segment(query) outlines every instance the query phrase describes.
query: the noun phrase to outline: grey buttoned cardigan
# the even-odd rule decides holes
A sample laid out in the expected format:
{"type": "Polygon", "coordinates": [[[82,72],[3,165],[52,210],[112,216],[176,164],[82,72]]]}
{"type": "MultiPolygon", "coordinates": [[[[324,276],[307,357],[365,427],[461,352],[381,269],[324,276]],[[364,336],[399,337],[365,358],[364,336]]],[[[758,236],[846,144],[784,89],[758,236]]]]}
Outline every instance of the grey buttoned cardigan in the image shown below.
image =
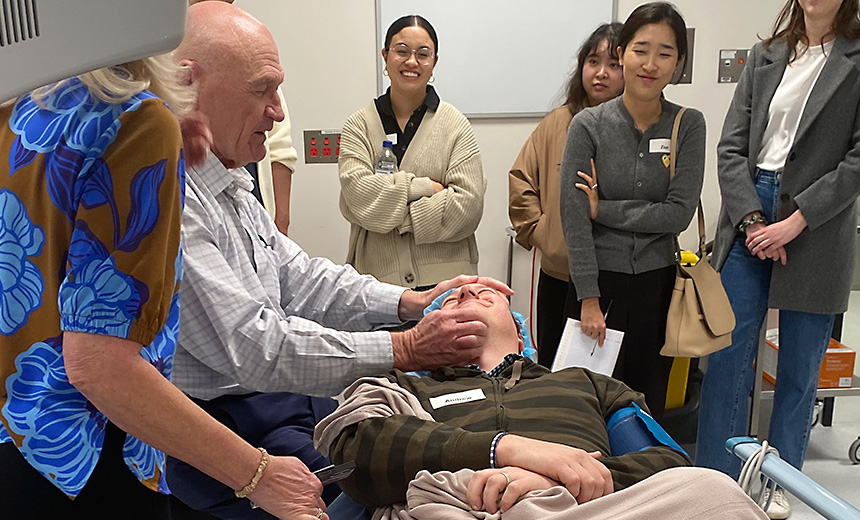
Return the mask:
{"type": "Polygon", "coordinates": [[[620,97],[580,112],[571,121],[561,167],[562,179],[560,207],[564,234],[568,249],[570,274],[579,299],[600,296],[597,280],[599,270],[636,274],[674,265],[674,234],[686,229],[697,207],[703,181],[705,141],[705,121],[700,111],[691,108],[683,114],[679,129],[676,174],[670,183],[669,154],[668,147],[675,116],[681,107],[662,98],[662,116],[643,133],[638,129],[620,97]],[[591,172],[589,159],[595,158],[600,199],[596,221],[590,220],[587,196],[574,185],[583,182],[576,171],[591,172]]]}

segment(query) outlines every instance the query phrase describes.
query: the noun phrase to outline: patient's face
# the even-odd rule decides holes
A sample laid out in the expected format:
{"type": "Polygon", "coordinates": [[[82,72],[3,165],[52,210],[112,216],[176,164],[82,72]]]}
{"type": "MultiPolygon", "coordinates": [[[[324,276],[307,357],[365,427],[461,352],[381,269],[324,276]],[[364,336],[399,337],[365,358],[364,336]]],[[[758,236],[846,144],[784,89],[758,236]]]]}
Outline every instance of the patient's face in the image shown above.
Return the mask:
{"type": "Polygon", "coordinates": [[[460,287],[449,294],[441,304],[441,309],[449,309],[471,307],[479,309],[487,321],[488,325],[492,331],[518,336],[518,328],[512,316],[507,298],[497,291],[482,284],[468,284],[460,287]]]}

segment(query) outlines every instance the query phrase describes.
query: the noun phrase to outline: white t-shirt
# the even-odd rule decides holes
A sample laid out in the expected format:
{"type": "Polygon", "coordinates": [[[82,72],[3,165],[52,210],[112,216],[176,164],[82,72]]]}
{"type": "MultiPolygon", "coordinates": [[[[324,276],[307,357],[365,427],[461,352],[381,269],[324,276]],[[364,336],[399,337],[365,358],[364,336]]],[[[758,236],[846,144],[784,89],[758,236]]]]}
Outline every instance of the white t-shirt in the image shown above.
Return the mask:
{"type": "Polygon", "coordinates": [[[803,53],[800,57],[786,67],[785,72],[770,104],[768,114],[768,122],[764,132],[762,146],[757,158],[757,166],[765,170],[778,171],[784,168],[785,162],[794,140],[805,105],[831,50],[835,39],[822,45],[814,46],[803,52],[803,44],[798,44],[798,54],[803,53]]]}

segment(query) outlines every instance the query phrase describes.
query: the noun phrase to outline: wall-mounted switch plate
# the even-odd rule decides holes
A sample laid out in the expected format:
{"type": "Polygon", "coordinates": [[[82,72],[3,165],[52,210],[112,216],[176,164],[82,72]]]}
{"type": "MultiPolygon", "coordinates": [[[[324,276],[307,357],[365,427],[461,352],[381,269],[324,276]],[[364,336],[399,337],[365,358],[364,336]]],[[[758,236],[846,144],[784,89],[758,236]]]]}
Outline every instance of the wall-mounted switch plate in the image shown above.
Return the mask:
{"type": "Polygon", "coordinates": [[[720,60],[718,68],[718,83],[737,83],[744,68],[749,53],[749,49],[726,49],[720,51],[720,60]]]}
{"type": "Polygon", "coordinates": [[[337,163],[340,150],[340,144],[341,130],[304,130],[303,134],[304,138],[304,156],[306,164],[333,163],[337,163]]]}

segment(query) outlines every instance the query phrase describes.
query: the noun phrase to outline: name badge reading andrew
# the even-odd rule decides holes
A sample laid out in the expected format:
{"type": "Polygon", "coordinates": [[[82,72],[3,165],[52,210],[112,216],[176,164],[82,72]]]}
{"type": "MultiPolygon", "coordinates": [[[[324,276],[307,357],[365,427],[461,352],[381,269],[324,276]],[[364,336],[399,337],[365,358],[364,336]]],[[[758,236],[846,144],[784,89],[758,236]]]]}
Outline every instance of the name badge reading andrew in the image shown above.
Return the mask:
{"type": "Polygon", "coordinates": [[[649,153],[669,153],[670,149],[671,139],[651,139],[649,142],[649,153]]]}
{"type": "Polygon", "coordinates": [[[485,395],[481,388],[449,394],[430,398],[430,404],[434,410],[445,406],[483,400],[486,399],[485,395]]]}

